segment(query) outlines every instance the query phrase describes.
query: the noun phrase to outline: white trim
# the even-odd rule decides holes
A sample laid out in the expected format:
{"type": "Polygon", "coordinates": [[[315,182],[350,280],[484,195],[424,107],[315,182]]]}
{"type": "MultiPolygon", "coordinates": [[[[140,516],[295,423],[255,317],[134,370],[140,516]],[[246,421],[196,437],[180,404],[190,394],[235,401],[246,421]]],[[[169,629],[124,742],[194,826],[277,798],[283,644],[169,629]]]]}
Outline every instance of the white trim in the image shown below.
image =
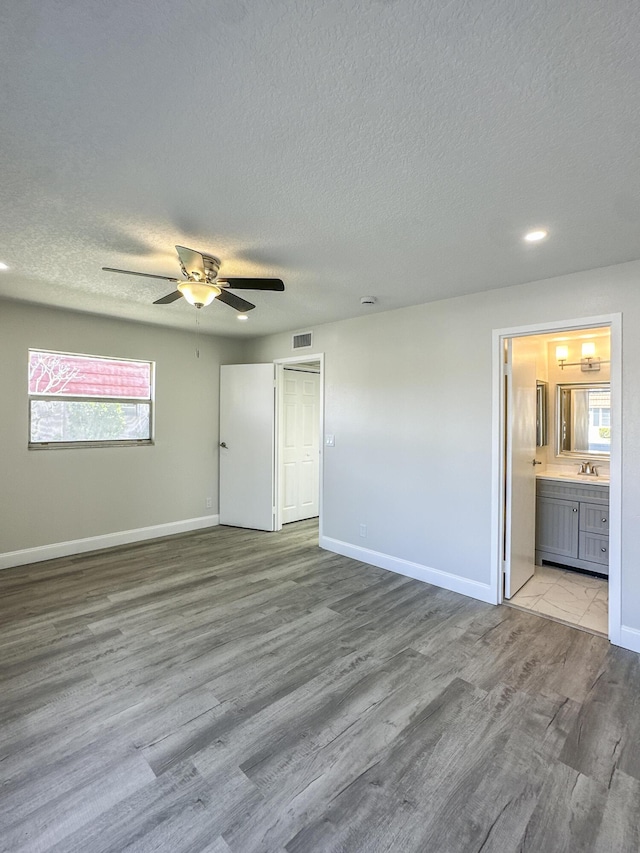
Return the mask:
{"type": "Polygon", "coordinates": [[[612,421],[619,426],[612,434],[610,463],[609,628],[609,639],[614,644],[630,648],[627,644],[627,633],[634,629],[625,629],[626,635],[622,637],[621,616],[621,534],[622,500],[622,313],[610,314],[497,329],[492,332],[492,478],[491,517],[492,522],[491,545],[491,586],[497,604],[503,601],[502,560],[501,544],[504,539],[504,519],[501,509],[504,504],[504,388],[502,358],[504,339],[607,326],[611,333],[610,380],[612,392],[612,421]]]}
{"type": "Polygon", "coordinates": [[[4,569],[113,547],[213,527],[219,525],[219,515],[211,515],[112,533],[62,542],[10,552],[0,553],[0,569],[4,569]]]}
{"type": "Polygon", "coordinates": [[[346,542],[328,537],[320,536],[319,545],[323,549],[405,576],[491,604],[495,604],[493,590],[491,586],[446,572],[365,548],[346,542]]]}
{"type": "Polygon", "coordinates": [[[275,531],[282,530],[282,486],[279,475],[280,467],[280,433],[281,415],[283,366],[288,363],[303,364],[309,362],[319,362],[320,366],[319,403],[319,509],[319,534],[322,538],[323,524],[324,458],[324,412],[325,404],[324,353],[318,353],[274,359],[274,364],[276,368],[276,420],[274,433],[274,443],[275,461],[274,465],[275,485],[275,531]]]}
{"type": "Polygon", "coordinates": [[[620,641],[617,645],[637,653],[640,653],[640,630],[639,630],[623,625],[620,630],[620,641]]]}

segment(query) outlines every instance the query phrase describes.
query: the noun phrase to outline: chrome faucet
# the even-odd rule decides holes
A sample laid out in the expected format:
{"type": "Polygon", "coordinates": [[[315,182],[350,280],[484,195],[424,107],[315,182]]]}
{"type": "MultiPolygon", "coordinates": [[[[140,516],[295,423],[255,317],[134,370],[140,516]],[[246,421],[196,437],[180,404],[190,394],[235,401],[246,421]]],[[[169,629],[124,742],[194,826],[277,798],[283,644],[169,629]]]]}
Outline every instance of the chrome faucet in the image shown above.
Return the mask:
{"type": "Polygon", "coordinates": [[[584,474],[589,475],[598,476],[597,467],[590,462],[586,461],[581,463],[579,469],[579,474],[584,474]]]}

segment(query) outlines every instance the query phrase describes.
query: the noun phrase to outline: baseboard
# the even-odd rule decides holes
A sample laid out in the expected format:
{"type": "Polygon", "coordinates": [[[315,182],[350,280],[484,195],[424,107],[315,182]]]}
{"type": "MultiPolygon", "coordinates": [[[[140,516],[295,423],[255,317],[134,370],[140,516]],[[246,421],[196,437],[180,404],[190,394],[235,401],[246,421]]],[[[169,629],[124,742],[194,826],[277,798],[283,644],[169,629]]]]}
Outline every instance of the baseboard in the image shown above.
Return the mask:
{"type": "Polygon", "coordinates": [[[495,592],[489,584],[485,584],[471,580],[446,572],[338,540],[321,535],[319,543],[320,547],[326,550],[415,579],[491,604],[496,604],[495,592]]]}
{"type": "Polygon", "coordinates": [[[183,520],[96,536],[62,542],[0,554],[0,569],[8,568],[113,547],[216,526],[219,524],[219,515],[212,515],[203,517],[183,520]]]}
{"type": "Polygon", "coordinates": [[[620,632],[620,642],[616,644],[624,648],[640,654],[640,630],[635,629],[622,625],[620,632]]]}

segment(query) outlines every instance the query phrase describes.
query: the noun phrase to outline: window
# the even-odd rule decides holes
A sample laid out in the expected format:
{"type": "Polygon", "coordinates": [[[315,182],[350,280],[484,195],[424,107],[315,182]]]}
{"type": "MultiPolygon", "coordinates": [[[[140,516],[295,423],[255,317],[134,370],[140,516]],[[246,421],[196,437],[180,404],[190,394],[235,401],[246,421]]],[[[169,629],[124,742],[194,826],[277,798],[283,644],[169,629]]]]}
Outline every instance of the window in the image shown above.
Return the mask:
{"type": "Polygon", "coordinates": [[[29,448],[40,448],[58,446],[84,446],[152,443],[152,411],[153,363],[146,362],[34,350],[30,350],[28,387],[29,399],[29,448]]]}

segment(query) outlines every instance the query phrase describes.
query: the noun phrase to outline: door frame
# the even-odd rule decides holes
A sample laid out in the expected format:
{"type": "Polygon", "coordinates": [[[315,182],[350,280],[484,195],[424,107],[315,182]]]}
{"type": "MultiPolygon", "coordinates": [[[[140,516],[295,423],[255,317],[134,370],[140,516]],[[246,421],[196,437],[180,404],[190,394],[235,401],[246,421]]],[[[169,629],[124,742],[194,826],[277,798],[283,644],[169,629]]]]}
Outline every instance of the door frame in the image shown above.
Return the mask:
{"type": "Polygon", "coordinates": [[[610,482],[609,607],[608,605],[609,641],[621,646],[621,526],[622,502],[622,313],[613,313],[604,315],[496,329],[492,333],[492,427],[491,552],[491,586],[496,604],[501,604],[504,597],[503,577],[505,528],[504,507],[506,483],[506,408],[504,374],[504,341],[509,338],[573,331],[608,326],[611,334],[610,379],[612,395],[612,421],[618,426],[611,437],[610,482]]]}
{"type": "Polygon", "coordinates": [[[320,367],[319,396],[319,419],[318,428],[319,460],[318,481],[319,537],[323,536],[323,504],[324,456],[323,450],[324,442],[324,353],[317,353],[274,359],[276,374],[275,382],[276,392],[275,396],[274,465],[274,513],[275,523],[274,530],[279,532],[282,528],[282,485],[280,473],[281,454],[280,450],[282,423],[281,411],[282,409],[284,368],[285,364],[302,364],[319,361],[320,367]]]}

